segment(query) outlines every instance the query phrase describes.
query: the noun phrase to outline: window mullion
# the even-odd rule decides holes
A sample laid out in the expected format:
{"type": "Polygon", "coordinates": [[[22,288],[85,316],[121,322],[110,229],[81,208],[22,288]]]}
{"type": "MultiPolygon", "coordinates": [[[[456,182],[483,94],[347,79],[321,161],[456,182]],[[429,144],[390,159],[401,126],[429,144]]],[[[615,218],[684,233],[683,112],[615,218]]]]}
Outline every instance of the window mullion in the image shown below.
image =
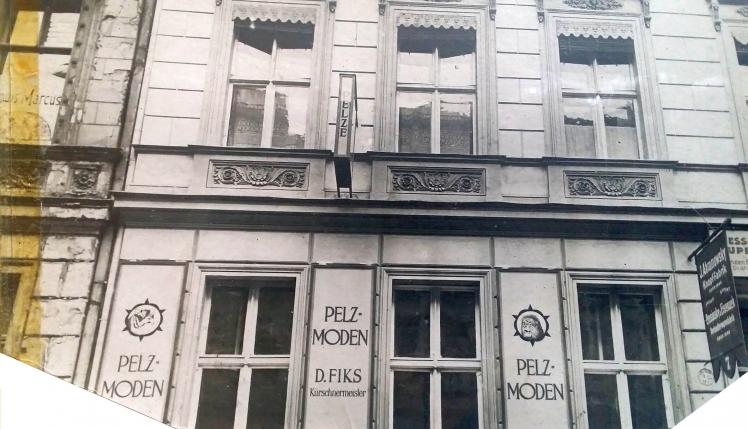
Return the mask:
{"type": "Polygon", "coordinates": [[[247,418],[249,406],[249,399],[251,380],[251,368],[247,366],[241,367],[237,394],[236,407],[234,421],[234,429],[245,429],[247,426],[247,418]]]}
{"type": "Polygon", "coordinates": [[[266,92],[265,96],[263,121],[261,141],[261,147],[268,148],[272,147],[272,138],[274,121],[275,93],[275,84],[271,81],[266,87],[266,92]]]}
{"type": "Polygon", "coordinates": [[[602,97],[598,91],[594,98],[596,120],[595,133],[596,136],[595,141],[596,150],[599,158],[608,158],[604,118],[604,113],[602,97]]]}
{"type": "Polygon", "coordinates": [[[441,414],[442,410],[441,397],[441,372],[437,367],[431,371],[431,377],[432,383],[431,394],[432,398],[431,403],[433,408],[431,412],[432,418],[432,429],[441,429],[441,420],[442,422],[441,414]]]}
{"type": "Polygon", "coordinates": [[[432,153],[437,154],[441,153],[440,152],[440,94],[438,88],[437,90],[436,88],[432,94],[433,99],[432,106],[432,116],[431,149],[432,153]]]}
{"type": "Polygon", "coordinates": [[[633,427],[629,394],[628,387],[628,381],[626,373],[621,369],[616,375],[618,396],[619,396],[619,406],[622,429],[632,429],[633,427]]]}
{"type": "Polygon", "coordinates": [[[439,297],[440,292],[438,288],[431,289],[431,310],[430,337],[431,346],[430,355],[433,364],[436,365],[436,363],[441,356],[440,326],[439,325],[440,318],[439,297]]]}
{"type": "Polygon", "coordinates": [[[439,118],[440,108],[439,91],[438,91],[440,75],[439,74],[438,60],[439,56],[438,47],[436,47],[432,57],[432,65],[433,69],[432,74],[433,83],[435,88],[432,93],[432,100],[431,135],[431,152],[435,154],[440,153],[440,146],[439,142],[440,136],[440,116],[439,118]]]}
{"type": "Polygon", "coordinates": [[[245,322],[244,345],[243,356],[253,356],[254,354],[255,337],[257,321],[258,307],[259,288],[254,287],[250,290],[245,322]]]}
{"type": "Polygon", "coordinates": [[[617,362],[621,362],[625,361],[625,351],[622,322],[618,296],[616,293],[608,294],[611,305],[611,319],[614,353],[614,360],[617,362]]]}

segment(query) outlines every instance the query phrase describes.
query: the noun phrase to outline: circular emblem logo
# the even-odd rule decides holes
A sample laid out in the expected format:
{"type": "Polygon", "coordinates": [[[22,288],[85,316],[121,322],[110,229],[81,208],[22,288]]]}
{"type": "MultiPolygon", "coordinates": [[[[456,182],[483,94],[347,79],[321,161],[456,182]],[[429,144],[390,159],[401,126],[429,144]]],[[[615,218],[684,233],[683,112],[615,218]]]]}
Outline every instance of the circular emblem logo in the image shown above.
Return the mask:
{"type": "Polygon", "coordinates": [[[163,322],[163,313],[165,310],[159,308],[157,304],[150,303],[147,298],[144,303],[135,305],[132,309],[128,310],[125,319],[125,327],[123,330],[134,336],[138,337],[141,342],[144,337],[152,335],[157,331],[162,331],[161,326],[163,322]]]}
{"type": "Polygon", "coordinates": [[[698,379],[700,383],[704,386],[712,386],[715,382],[713,375],[713,373],[711,369],[705,367],[698,371],[698,379]]]}
{"type": "Polygon", "coordinates": [[[514,336],[519,336],[523,341],[530,342],[533,347],[535,342],[541,341],[546,337],[551,336],[548,332],[549,328],[548,320],[549,316],[544,315],[540,310],[533,309],[531,305],[527,308],[522,310],[517,314],[513,315],[515,332],[514,336]]]}

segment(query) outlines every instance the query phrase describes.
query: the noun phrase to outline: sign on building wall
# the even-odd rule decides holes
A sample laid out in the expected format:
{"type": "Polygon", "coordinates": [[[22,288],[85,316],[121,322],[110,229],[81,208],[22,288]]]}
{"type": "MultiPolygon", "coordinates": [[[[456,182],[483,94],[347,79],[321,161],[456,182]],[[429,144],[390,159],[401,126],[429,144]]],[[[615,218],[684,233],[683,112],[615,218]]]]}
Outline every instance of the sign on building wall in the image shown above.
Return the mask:
{"type": "Polygon", "coordinates": [[[365,428],[369,419],[371,346],[373,339],[372,335],[373,275],[370,269],[316,269],[314,278],[311,319],[305,400],[305,429],[350,428],[365,428]]]}
{"type": "Polygon", "coordinates": [[[547,427],[568,427],[568,395],[557,276],[553,274],[515,273],[501,273],[502,336],[504,384],[502,388],[506,413],[506,426],[512,429],[533,429],[547,427]]]}
{"type": "Polygon", "coordinates": [[[738,277],[748,277],[748,231],[731,231],[726,231],[728,243],[729,254],[733,276],[738,277]]]}
{"type": "Polygon", "coordinates": [[[184,267],[178,266],[147,266],[123,265],[120,271],[109,317],[100,373],[97,384],[97,393],[105,397],[158,420],[163,419],[168,392],[181,291],[184,267]]]}
{"type": "Polygon", "coordinates": [[[696,254],[695,258],[705,320],[706,331],[715,380],[718,380],[722,371],[730,378],[734,375],[737,361],[748,365],[748,356],[742,329],[738,303],[735,288],[728,247],[727,233],[723,230],[718,234],[696,254]]]}

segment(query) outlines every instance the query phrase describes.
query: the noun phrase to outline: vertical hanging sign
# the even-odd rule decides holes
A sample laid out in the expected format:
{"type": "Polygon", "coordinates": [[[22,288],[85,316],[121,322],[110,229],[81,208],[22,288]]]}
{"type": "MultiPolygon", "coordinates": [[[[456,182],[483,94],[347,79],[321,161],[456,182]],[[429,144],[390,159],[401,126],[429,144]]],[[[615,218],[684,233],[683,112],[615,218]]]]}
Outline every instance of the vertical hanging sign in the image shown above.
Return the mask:
{"type": "Polygon", "coordinates": [[[340,197],[340,188],[348,188],[350,197],[352,195],[352,183],[350,158],[355,142],[355,132],[357,124],[357,109],[356,74],[345,74],[341,73],[340,77],[337,114],[335,143],[334,154],[334,162],[338,195],[340,197]]]}
{"type": "Polygon", "coordinates": [[[742,364],[748,364],[748,355],[742,330],[740,315],[731,265],[726,232],[722,230],[714,236],[712,240],[702,247],[695,256],[708,342],[715,380],[719,379],[720,374],[724,372],[728,377],[733,378],[738,361],[742,364]]]}

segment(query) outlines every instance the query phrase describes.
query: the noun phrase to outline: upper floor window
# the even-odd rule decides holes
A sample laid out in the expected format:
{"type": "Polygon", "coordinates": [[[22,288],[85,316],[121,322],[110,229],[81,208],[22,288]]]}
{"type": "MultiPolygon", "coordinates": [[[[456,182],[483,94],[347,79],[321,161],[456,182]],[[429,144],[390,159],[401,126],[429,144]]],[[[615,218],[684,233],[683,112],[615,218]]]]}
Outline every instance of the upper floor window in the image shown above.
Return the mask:
{"type": "Polygon", "coordinates": [[[643,289],[589,285],[579,286],[578,297],[579,333],[581,339],[583,380],[585,390],[586,428],[669,428],[672,424],[672,410],[668,377],[665,340],[659,295],[643,289]]]}
{"type": "Polygon", "coordinates": [[[229,80],[229,91],[231,98],[228,144],[235,146],[266,147],[297,149],[304,148],[307,137],[307,121],[313,60],[314,24],[249,21],[237,21],[236,25],[229,80]]]}
{"type": "Polygon", "coordinates": [[[294,280],[255,278],[242,279],[213,279],[209,281],[204,321],[201,330],[201,352],[197,358],[198,375],[200,379],[199,398],[197,406],[195,429],[230,429],[250,427],[279,428],[285,427],[293,328],[294,305],[296,292],[294,280]]]}
{"type": "Polygon", "coordinates": [[[621,39],[568,36],[561,35],[558,40],[560,65],[564,132],[568,156],[575,157],[637,159],[643,154],[641,125],[640,102],[635,63],[634,46],[632,39],[621,39]]]}
{"type": "Polygon", "coordinates": [[[7,20],[0,25],[0,119],[0,140],[18,142],[34,140],[51,140],[56,124],[68,67],[77,29],[81,6],[81,0],[62,0],[28,1],[17,0],[10,2],[7,12],[7,20]]]}
{"type": "Polygon", "coordinates": [[[398,31],[397,44],[397,93],[396,97],[397,113],[397,139],[400,152],[466,154],[475,153],[476,69],[476,43],[474,30],[400,27],[398,31]]]}
{"type": "Polygon", "coordinates": [[[748,66],[748,39],[743,44],[737,37],[733,40],[735,41],[735,46],[737,54],[738,63],[742,66],[748,66]]]}

